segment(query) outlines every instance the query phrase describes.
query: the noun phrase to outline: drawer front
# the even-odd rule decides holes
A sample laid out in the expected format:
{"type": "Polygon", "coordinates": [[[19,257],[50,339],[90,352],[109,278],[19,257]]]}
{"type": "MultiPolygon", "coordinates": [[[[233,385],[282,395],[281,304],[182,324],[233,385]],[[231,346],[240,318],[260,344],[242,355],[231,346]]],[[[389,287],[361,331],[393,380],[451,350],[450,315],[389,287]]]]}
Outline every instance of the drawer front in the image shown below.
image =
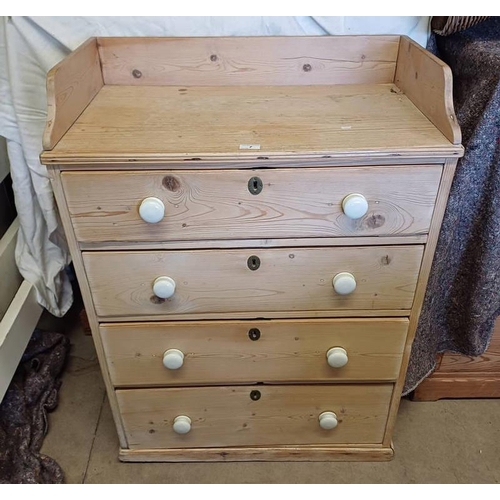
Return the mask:
{"type": "Polygon", "coordinates": [[[300,386],[246,386],[224,387],[117,390],[117,397],[130,448],[172,448],[312,444],[377,444],[382,443],[393,385],[374,385],[300,386]],[[319,417],[324,412],[333,412],[337,418],[337,426],[330,429],[320,428],[319,417]],[[190,430],[185,435],[174,432],[174,421],[178,416],[190,418],[190,430]]]}
{"type": "Polygon", "coordinates": [[[284,382],[392,381],[398,378],[408,325],[408,319],[359,319],[192,322],[103,324],[100,329],[112,381],[115,386],[200,385],[227,383],[284,382]]]}
{"type": "Polygon", "coordinates": [[[255,317],[274,311],[306,311],[411,309],[423,251],[423,245],[371,247],[300,248],[177,251],[122,252],[83,252],[83,258],[96,310],[99,317],[155,316],[177,314],[204,313],[250,313],[255,317]],[[356,289],[346,296],[335,293],[331,281],[342,272],[351,273],[356,281],[356,289]],[[159,298],[152,290],[157,278],[169,278],[176,290],[170,298],[159,298]]]}
{"type": "Polygon", "coordinates": [[[62,178],[69,210],[77,238],[81,242],[158,241],[231,239],[246,238],[283,238],[405,235],[424,234],[428,232],[440,179],[442,166],[357,167],[290,169],[205,171],[62,172],[62,178]],[[367,214],[358,219],[351,219],[343,213],[342,202],[346,196],[355,193],[362,194],[368,202],[367,214]],[[139,210],[143,201],[151,197],[159,199],[164,207],[164,216],[159,222],[149,223],[142,220],[139,210]]]}

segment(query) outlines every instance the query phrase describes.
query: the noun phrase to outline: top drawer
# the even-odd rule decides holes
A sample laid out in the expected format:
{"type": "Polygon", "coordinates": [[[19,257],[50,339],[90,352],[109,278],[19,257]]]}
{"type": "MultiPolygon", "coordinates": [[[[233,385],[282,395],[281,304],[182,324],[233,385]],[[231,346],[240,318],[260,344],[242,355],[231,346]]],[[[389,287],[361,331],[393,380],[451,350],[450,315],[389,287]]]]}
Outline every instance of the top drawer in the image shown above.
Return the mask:
{"type": "MultiPolygon", "coordinates": [[[[216,239],[414,235],[428,233],[440,179],[442,166],[421,166],[360,167],[185,171],[63,172],[62,178],[69,210],[77,239],[82,242],[211,240],[216,239]],[[368,204],[366,215],[353,219],[343,212],[343,200],[352,193],[363,195],[368,204]],[[156,223],[146,222],[140,217],[160,218],[164,204],[164,216],[156,223]],[[144,202],[146,198],[157,198],[144,202]]],[[[361,202],[356,215],[363,212],[363,199],[358,197],[361,202]]]]}

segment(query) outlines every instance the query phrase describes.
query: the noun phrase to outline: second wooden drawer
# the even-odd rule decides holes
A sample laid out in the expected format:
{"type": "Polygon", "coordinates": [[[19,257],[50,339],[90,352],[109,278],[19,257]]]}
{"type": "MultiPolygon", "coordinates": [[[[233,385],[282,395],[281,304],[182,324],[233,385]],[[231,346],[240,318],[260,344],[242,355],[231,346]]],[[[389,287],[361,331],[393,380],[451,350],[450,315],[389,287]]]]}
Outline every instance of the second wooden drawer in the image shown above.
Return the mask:
{"type": "Polygon", "coordinates": [[[269,321],[183,322],[110,324],[101,325],[102,337],[112,381],[115,386],[203,385],[225,383],[279,382],[387,381],[397,379],[408,326],[407,318],[388,319],[279,320],[269,321]]]}
{"type": "Polygon", "coordinates": [[[423,249],[421,245],[412,246],[257,249],[182,251],[115,252],[84,252],[83,257],[97,314],[102,318],[180,317],[187,319],[193,314],[210,314],[214,317],[276,317],[276,313],[295,314],[308,317],[314,312],[323,316],[332,316],[339,310],[407,310],[411,308],[419,272],[423,249]],[[343,281],[345,295],[337,293],[332,286],[333,278],[346,271],[354,276],[343,281]],[[353,278],[356,282],[356,289],[349,288],[353,278]],[[162,292],[170,293],[169,299],[162,292]]]}

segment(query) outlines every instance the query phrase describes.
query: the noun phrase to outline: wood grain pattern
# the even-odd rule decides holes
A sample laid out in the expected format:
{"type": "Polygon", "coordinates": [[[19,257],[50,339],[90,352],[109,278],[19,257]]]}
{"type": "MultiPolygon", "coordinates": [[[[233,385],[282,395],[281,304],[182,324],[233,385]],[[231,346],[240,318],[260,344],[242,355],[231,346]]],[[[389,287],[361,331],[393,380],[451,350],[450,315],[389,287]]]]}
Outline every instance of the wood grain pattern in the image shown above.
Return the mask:
{"type": "Polygon", "coordinates": [[[291,248],[252,250],[223,250],[128,252],[83,252],[83,258],[98,317],[111,317],[118,315],[141,315],[152,317],[160,315],[182,313],[189,319],[189,313],[219,313],[225,317],[234,312],[248,312],[251,318],[254,311],[309,311],[335,309],[408,309],[412,306],[423,250],[423,246],[402,246],[398,247],[377,247],[291,248]],[[342,296],[335,293],[332,286],[333,276],[342,271],[352,272],[359,286],[352,294],[342,296]],[[157,276],[171,276],[178,284],[174,296],[166,301],[159,300],[153,294],[152,285],[157,276]],[[261,259],[260,267],[254,271],[248,269],[247,260],[253,253],[261,259]]]}
{"type": "Polygon", "coordinates": [[[393,381],[398,377],[408,324],[408,319],[338,319],[334,320],[253,321],[138,323],[101,324],[100,330],[112,380],[115,386],[156,386],[199,385],[268,382],[340,382],[361,380],[368,381],[393,381]],[[347,351],[349,360],[346,366],[337,369],[328,366],[326,354],[331,347],[343,347],[347,351]],[[163,354],[168,349],[180,349],[184,354],[184,364],[179,370],[167,370],[162,363],[163,354]],[[260,338],[253,340],[248,336],[251,329],[258,329],[260,338]]]}
{"type": "Polygon", "coordinates": [[[433,401],[443,398],[495,398],[500,397],[500,317],[496,322],[489,346],[484,355],[472,357],[447,352],[440,356],[440,360],[435,371],[416,388],[413,394],[413,401],[433,401]]]}
{"type": "Polygon", "coordinates": [[[149,38],[145,37],[109,38],[97,38],[102,62],[104,79],[106,85],[159,85],[196,86],[219,85],[306,85],[329,84],[386,83],[393,81],[400,36],[346,36],[284,37],[274,36],[270,37],[202,37],[149,38]]]}
{"type": "Polygon", "coordinates": [[[430,230],[424,254],[414,301],[410,317],[410,322],[408,333],[407,342],[404,353],[399,377],[396,383],[393,396],[383,444],[387,446],[390,444],[399,406],[411,352],[412,344],[415,336],[422,307],[436,247],[438,240],[451,186],[453,179],[457,163],[456,159],[450,158],[445,164],[439,190],[430,230]]]}
{"type": "Polygon", "coordinates": [[[96,314],[92,295],[89,286],[82,258],[71,223],[61,179],[61,173],[58,167],[50,166],[48,170],[52,187],[57,204],[59,212],[65,231],[67,241],[82,297],[87,313],[89,323],[107,394],[118,435],[121,448],[127,448],[128,446],[115,393],[113,387],[107,366],[105,355],[99,330],[99,325],[96,314]]]}
{"type": "Polygon", "coordinates": [[[394,82],[422,112],[442,133],[451,143],[457,145],[461,144],[461,133],[453,107],[452,82],[452,73],[450,68],[442,61],[427,51],[407,36],[402,36],[401,38],[395,78],[394,82]]]}
{"type": "Polygon", "coordinates": [[[162,241],[251,238],[282,238],[407,235],[426,234],[429,227],[441,175],[442,167],[429,165],[409,167],[354,167],[313,169],[275,169],[264,171],[227,170],[221,175],[220,171],[186,171],[74,172],[62,173],[63,183],[75,233],[79,241],[109,242],[128,241],[162,241]],[[155,224],[148,224],[139,217],[139,207],[142,200],[151,196],[159,198],[166,207],[165,219],[155,224]],[[342,201],[349,193],[362,193],[370,203],[367,215],[357,220],[349,219],[342,211],[342,201]],[[256,175],[263,184],[262,191],[256,195],[249,192],[249,183],[256,175]]]}
{"type": "Polygon", "coordinates": [[[357,446],[353,444],[348,446],[306,446],[242,447],[207,448],[135,449],[120,449],[119,459],[124,462],[231,462],[250,461],[254,462],[265,461],[299,461],[303,462],[328,461],[345,461],[349,462],[366,461],[385,461],[392,460],[394,456],[393,447],[357,446]]]}
{"type": "Polygon", "coordinates": [[[49,71],[47,78],[47,122],[43,137],[43,148],[51,151],[104,85],[103,81],[96,39],[91,38],[84,43],[49,71]]]}
{"type": "Polygon", "coordinates": [[[416,389],[413,395],[412,400],[416,402],[431,401],[436,401],[442,399],[463,399],[496,398],[500,398],[500,375],[489,372],[469,374],[453,373],[443,373],[438,376],[425,379],[416,389]]]}
{"type": "Polygon", "coordinates": [[[113,161],[154,161],[204,159],[272,158],[317,157],[338,154],[381,153],[419,154],[424,151],[442,156],[456,151],[461,154],[462,148],[451,144],[405,95],[392,84],[375,85],[228,87],[164,87],[104,86],[92,102],[50,154],[43,153],[42,161],[55,160],[60,163],[75,161],[85,163],[113,161]],[[260,150],[240,150],[240,144],[259,144],[260,150]]]}
{"type": "Polygon", "coordinates": [[[500,379],[500,328],[497,328],[493,335],[489,346],[485,353],[479,356],[473,357],[450,353],[445,353],[442,358],[440,365],[440,372],[463,374],[469,373],[476,374],[482,373],[492,375],[496,373],[500,379]]]}
{"type": "Polygon", "coordinates": [[[237,446],[321,444],[380,443],[384,432],[393,385],[364,385],[334,386],[310,385],[296,386],[245,386],[223,387],[116,390],[130,448],[183,448],[237,446]],[[188,415],[192,421],[192,429],[188,434],[180,435],[175,433],[172,428],[173,419],[179,415],[188,415]],[[338,427],[329,431],[319,427],[318,418],[323,411],[336,412],[339,422],[338,427]],[[262,396],[256,401],[251,399],[249,393],[257,389],[262,396]]]}

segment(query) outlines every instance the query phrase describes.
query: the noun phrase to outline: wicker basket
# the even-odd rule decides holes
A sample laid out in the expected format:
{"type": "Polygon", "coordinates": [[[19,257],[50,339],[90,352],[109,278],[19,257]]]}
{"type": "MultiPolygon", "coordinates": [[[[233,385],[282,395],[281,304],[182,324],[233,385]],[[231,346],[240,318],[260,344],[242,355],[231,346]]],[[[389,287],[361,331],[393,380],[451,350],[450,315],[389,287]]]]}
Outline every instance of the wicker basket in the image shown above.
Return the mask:
{"type": "Polygon", "coordinates": [[[434,16],[431,21],[431,27],[434,32],[439,35],[444,36],[450,35],[469,28],[489,18],[491,16],[434,16]]]}

